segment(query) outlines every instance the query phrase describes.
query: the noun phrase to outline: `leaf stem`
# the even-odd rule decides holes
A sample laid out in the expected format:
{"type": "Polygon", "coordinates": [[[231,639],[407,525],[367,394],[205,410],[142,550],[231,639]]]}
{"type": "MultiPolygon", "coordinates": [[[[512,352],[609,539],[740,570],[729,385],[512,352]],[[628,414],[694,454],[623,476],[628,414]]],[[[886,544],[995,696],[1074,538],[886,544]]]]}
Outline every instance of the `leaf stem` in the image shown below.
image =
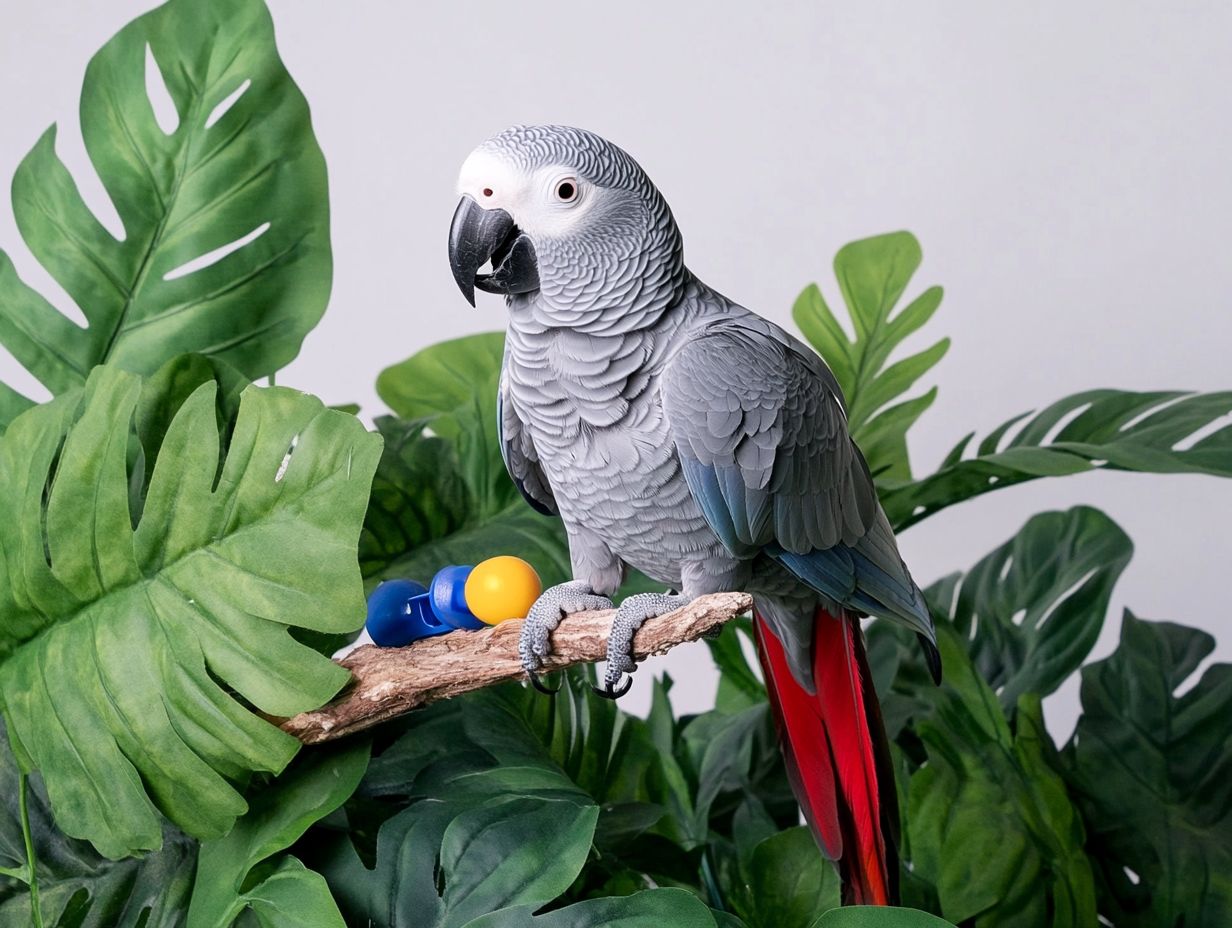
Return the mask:
{"type": "Polygon", "coordinates": [[[34,928],[44,928],[41,912],[37,874],[37,862],[34,850],[28,810],[28,776],[23,773],[19,779],[19,807],[26,857],[32,921],[34,928]]]}

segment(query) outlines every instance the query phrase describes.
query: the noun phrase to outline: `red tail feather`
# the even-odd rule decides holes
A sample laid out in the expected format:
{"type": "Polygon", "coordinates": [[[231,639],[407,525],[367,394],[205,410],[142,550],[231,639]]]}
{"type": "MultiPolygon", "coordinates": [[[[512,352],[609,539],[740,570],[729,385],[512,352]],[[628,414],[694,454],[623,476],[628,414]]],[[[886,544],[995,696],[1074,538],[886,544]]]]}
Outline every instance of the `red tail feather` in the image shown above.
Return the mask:
{"type": "Polygon", "coordinates": [[[858,618],[837,618],[819,609],[814,621],[813,662],[816,695],[808,693],[793,676],[781,643],[767,623],[754,612],[758,649],[793,789],[816,839],[827,856],[836,861],[843,881],[844,904],[891,904],[897,900],[897,803],[887,743],[869,673],[858,618]]]}

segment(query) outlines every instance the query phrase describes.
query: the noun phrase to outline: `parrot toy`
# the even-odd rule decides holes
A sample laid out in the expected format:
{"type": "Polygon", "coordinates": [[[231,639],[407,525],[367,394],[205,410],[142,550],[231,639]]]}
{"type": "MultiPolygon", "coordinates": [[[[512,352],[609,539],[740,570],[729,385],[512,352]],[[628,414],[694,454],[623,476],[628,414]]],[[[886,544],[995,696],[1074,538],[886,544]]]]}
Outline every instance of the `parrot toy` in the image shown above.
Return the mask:
{"type": "Polygon", "coordinates": [[[531,682],[536,683],[552,630],[570,612],[606,608],[631,565],[670,590],[629,596],[616,611],[610,632],[603,694],[615,699],[628,689],[633,635],[642,623],[714,591],[747,591],[754,599],[755,638],[793,790],[823,853],[837,864],[847,904],[891,904],[897,900],[897,803],[889,749],[872,685],[859,618],[870,614],[899,622],[918,633],[935,680],[941,674],[934,627],[923,597],[902,560],[864,459],[849,436],[841,387],[820,358],[786,331],[710,289],[685,267],[680,231],[662,195],[628,153],[589,131],[563,126],[514,126],[485,141],[463,162],[448,256],[456,283],[473,306],[475,288],[506,297],[508,325],[498,403],[500,441],[507,469],[527,501],[542,513],[559,515],[568,534],[573,580],[545,590],[528,611],[518,652],[531,682]]]}

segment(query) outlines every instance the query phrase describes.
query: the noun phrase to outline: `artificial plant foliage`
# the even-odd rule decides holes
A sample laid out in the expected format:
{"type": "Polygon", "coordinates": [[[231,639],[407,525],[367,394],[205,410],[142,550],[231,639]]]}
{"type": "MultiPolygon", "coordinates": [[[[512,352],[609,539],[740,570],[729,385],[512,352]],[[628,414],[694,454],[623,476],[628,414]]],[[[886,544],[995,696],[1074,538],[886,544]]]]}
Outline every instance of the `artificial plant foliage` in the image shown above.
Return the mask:
{"type": "MultiPolygon", "coordinates": [[[[9,258],[0,252],[0,342],[54,395],[82,385],[95,365],[109,361],[139,373],[151,373],[176,354],[195,352],[222,359],[251,379],[270,374],[292,359],[326,307],[332,271],[325,162],[312,131],[307,103],[277,56],[270,16],[261,0],[172,0],[121,29],[91,60],[83,82],[80,110],[82,135],[89,158],[123,224],[123,235],[116,239],[89,210],[56,150],[53,125],[19,165],[12,184],[14,217],[28,248],[83,312],[88,326],[81,328],[19,279],[9,258]],[[147,48],[176,113],[174,130],[163,131],[146,88],[147,48]],[[205,255],[218,259],[204,268],[191,264],[205,255]],[[243,242],[242,246],[220,258],[218,250],[243,242]]],[[[0,392],[0,428],[30,402],[6,385],[0,392]]]]}
{"type": "Polygon", "coordinates": [[[683,890],[671,888],[648,889],[618,898],[603,898],[584,901],[561,909],[535,916],[533,906],[518,906],[500,910],[469,922],[466,928],[663,928],[669,924],[673,928],[716,928],[716,915],[694,896],[683,890]]]}
{"type": "Polygon", "coordinates": [[[982,679],[993,688],[1008,711],[1025,692],[1045,697],[1055,691],[1082,663],[1099,636],[1116,581],[1132,557],[1132,541],[1106,514],[1089,507],[1077,507],[1064,512],[1045,512],[1033,517],[1009,540],[983,558],[964,574],[946,577],[926,591],[934,617],[945,617],[966,641],[966,647],[982,679]]]}
{"type": "Polygon", "coordinates": [[[496,431],[498,386],[504,350],[504,334],[496,331],[445,341],[422,349],[404,361],[383,370],[377,378],[377,393],[397,415],[407,419],[427,419],[433,432],[451,442],[457,448],[458,466],[472,494],[478,517],[493,516],[521,499],[506,472],[496,431]]]}
{"type": "Polygon", "coordinates": [[[1083,392],[1060,400],[1038,412],[1019,415],[1003,423],[978,444],[973,455],[967,456],[974,432],[958,443],[934,473],[914,481],[887,481],[880,498],[893,526],[899,531],[946,508],[988,492],[1043,477],[1065,476],[1104,468],[1158,474],[1202,474],[1232,477],[1232,425],[1220,423],[1232,410],[1232,391],[1201,394],[1174,391],[1136,392],[1103,389],[1083,392]]]}
{"type": "Polygon", "coordinates": [[[535,565],[546,585],[571,579],[567,542],[561,522],[531,510],[507,476],[496,431],[496,396],[503,351],[502,333],[485,333],[436,344],[383,371],[377,381],[380,395],[398,415],[377,419],[377,427],[386,438],[386,448],[375,478],[374,493],[361,543],[361,559],[366,577],[372,580],[408,576],[425,583],[444,564],[472,564],[496,555],[515,551],[535,565]]]}
{"type": "Polygon", "coordinates": [[[910,232],[897,232],[853,242],[841,248],[834,260],[834,269],[855,336],[849,336],[815,283],[804,290],[794,303],[793,318],[833,372],[846,397],[849,431],[863,452],[875,477],[882,480],[911,478],[905,433],[936,398],[936,387],[908,400],[899,399],[946,354],[951,340],[943,338],[923,350],[886,366],[892,353],[931,318],[940,305],[942,288],[930,287],[896,313],[895,309],[923,258],[918,240],[910,232]]]}
{"type": "Polygon", "coordinates": [[[839,909],[833,909],[823,914],[814,924],[814,928],[952,928],[949,922],[917,909],[864,906],[850,906],[839,909]]]}
{"type": "MultiPolygon", "coordinates": [[[[162,848],[141,858],[105,859],[86,842],[68,838],[58,830],[37,776],[24,785],[32,849],[35,856],[42,923],[80,928],[180,928],[193,886],[197,844],[168,826],[162,848]]],[[[24,926],[34,924],[28,874],[15,875],[27,867],[20,807],[23,790],[20,773],[0,723],[0,925],[24,926]]]]}
{"type": "MultiPolygon", "coordinates": [[[[1012,714],[1022,694],[1046,696],[1054,692],[1082,663],[1099,637],[1115,583],[1132,556],[1132,543],[1122,529],[1102,511],[1082,506],[1065,511],[1043,512],[1031,518],[1015,534],[963,573],[954,573],[929,586],[925,593],[935,620],[953,629],[980,677],[995,691],[1005,711],[1012,714]]],[[[928,717],[934,710],[933,683],[914,636],[893,623],[877,620],[867,630],[870,661],[886,727],[891,739],[911,729],[913,719],[928,717]]]]}
{"type": "Polygon", "coordinates": [[[835,868],[818,853],[815,839],[807,827],[799,826],[771,834],[756,844],[743,867],[743,878],[738,885],[738,891],[730,894],[727,900],[748,928],[810,928],[816,923],[818,914],[840,906],[840,886],[835,868]]]}
{"type": "Polygon", "coordinates": [[[947,680],[931,696],[936,710],[916,727],[927,752],[927,762],[910,777],[906,815],[910,877],[904,890],[939,904],[940,914],[954,922],[982,928],[1014,928],[1047,924],[1061,928],[1078,928],[1096,923],[1095,891],[1090,863],[1083,851],[1084,829],[1056,768],[1055,751],[1044,727],[1038,696],[1024,696],[1019,702],[1012,727],[991,688],[981,679],[966,656],[956,632],[944,624],[937,631],[947,680]]]}
{"type": "Polygon", "coordinates": [[[369,747],[360,741],[302,756],[283,775],[256,794],[249,810],[225,836],[201,844],[195,886],[187,912],[186,928],[227,928],[244,909],[250,909],[261,925],[276,928],[341,928],[343,922],[324,879],[290,855],[275,856],[299,839],[309,826],[337,809],[354,791],[368,764],[369,747]]]}
{"type": "Polygon", "coordinates": [[[383,823],[378,837],[375,869],[367,870],[351,847],[343,846],[323,868],[344,910],[353,921],[408,928],[460,928],[473,919],[502,907],[527,905],[535,909],[566,891],[586,862],[599,809],[583,796],[535,789],[522,777],[507,778],[495,769],[479,775],[472,794],[415,803],[383,823]]]}
{"type": "Polygon", "coordinates": [[[1232,922],[1232,664],[1212,664],[1193,682],[1198,665],[1214,650],[1214,639],[1205,632],[1172,623],[1144,621],[1127,612],[1124,616],[1119,647],[1111,657],[1082,669],[1082,715],[1065,755],[1065,771],[1078,798],[1089,832],[1088,847],[1100,878],[1101,910],[1119,928],[1215,928],[1232,922]]]}
{"type": "Polygon", "coordinates": [[[380,442],[354,419],[294,390],[249,388],[243,395],[225,458],[220,458],[215,382],[204,383],[188,395],[168,426],[144,491],[140,520],[131,521],[128,459],[143,388],[141,379],[112,366],[96,369],[84,386],[19,416],[0,440],[0,521],[14,528],[0,536],[0,680],[9,735],[22,770],[42,772],[59,827],[114,859],[162,844],[161,813],[189,834],[204,838],[225,833],[246,805],[237,788],[253,770],[280,771],[299,744],[249,709],[285,716],[321,705],[347,680],[345,672],[289,636],[289,626],[325,631],[352,631],[362,619],[364,603],[354,550],[380,442]]]}

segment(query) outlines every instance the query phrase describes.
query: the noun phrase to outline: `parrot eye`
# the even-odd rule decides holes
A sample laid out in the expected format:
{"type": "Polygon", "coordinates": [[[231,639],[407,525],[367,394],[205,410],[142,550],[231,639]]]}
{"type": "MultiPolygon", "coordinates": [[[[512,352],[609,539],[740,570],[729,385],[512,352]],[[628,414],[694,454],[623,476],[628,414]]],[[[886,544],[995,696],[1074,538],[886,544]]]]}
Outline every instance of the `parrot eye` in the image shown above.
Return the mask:
{"type": "Polygon", "coordinates": [[[571,178],[567,178],[558,182],[555,189],[556,198],[561,202],[567,203],[574,201],[577,197],[577,186],[576,181],[571,178]]]}

